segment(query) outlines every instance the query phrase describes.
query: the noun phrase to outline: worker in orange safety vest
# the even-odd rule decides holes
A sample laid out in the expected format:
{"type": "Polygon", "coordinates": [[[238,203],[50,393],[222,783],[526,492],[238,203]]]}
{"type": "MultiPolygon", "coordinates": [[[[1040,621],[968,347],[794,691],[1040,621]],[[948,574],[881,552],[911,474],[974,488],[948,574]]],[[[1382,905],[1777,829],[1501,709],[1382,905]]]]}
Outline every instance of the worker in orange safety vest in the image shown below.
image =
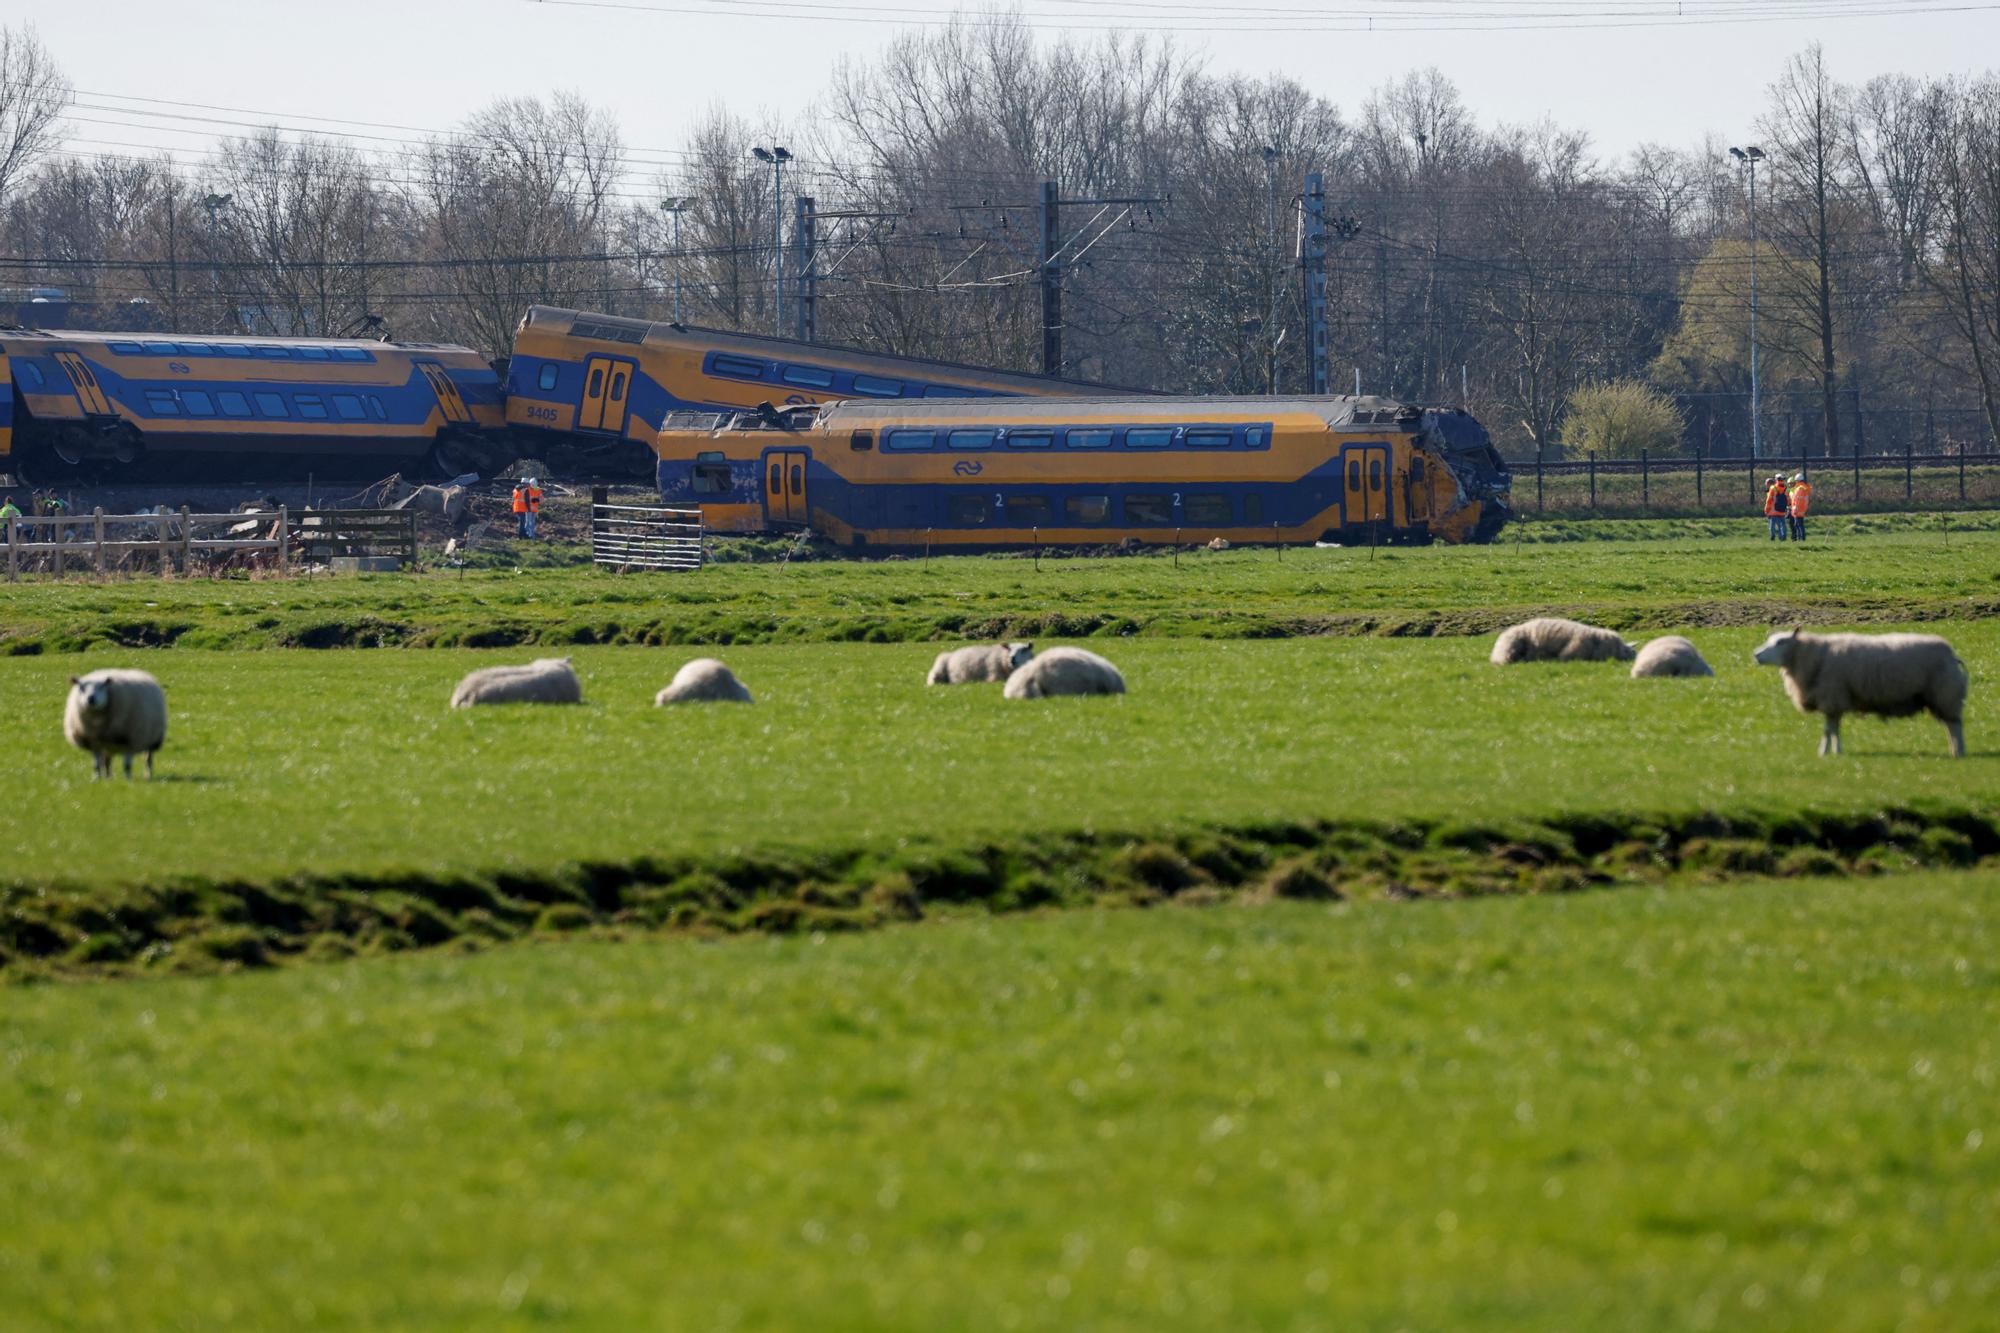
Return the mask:
{"type": "Polygon", "coordinates": [[[1788,493],[1790,536],[1791,541],[1803,541],[1805,537],[1805,518],[1810,506],[1813,488],[1802,471],[1793,476],[1788,493]]]}
{"type": "Polygon", "coordinates": [[[1787,486],[1783,474],[1776,474],[1769,480],[1764,503],[1764,514],[1768,519],[1770,540],[1782,541],[1787,539],[1787,519],[1789,507],[1787,486]]]}
{"type": "Polygon", "coordinates": [[[537,537],[537,521],[543,495],[537,479],[529,477],[517,484],[512,493],[512,509],[517,518],[519,536],[526,538],[537,537]]]}

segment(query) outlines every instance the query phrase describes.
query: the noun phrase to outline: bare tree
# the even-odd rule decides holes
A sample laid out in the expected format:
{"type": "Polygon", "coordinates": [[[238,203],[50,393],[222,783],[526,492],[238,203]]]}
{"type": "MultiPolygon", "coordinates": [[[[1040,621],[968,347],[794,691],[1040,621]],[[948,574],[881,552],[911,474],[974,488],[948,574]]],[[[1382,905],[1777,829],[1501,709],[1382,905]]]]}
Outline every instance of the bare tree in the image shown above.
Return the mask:
{"type": "Polygon", "coordinates": [[[30,26],[17,31],[11,28],[0,29],[0,201],[7,198],[13,185],[59,142],[61,114],[72,98],[72,88],[30,26]]]}
{"type": "Polygon", "coordinates": [[[2000,80],[1991,75],[1959,87],[1950,94],[1951,112],[1939,164],[1940,245],[1926,254],[1923,277],[1940,298],[1949,324],[1961,343],[1977,383],[1990,438],[2000,443],[2000,344],[2000,80]]]}

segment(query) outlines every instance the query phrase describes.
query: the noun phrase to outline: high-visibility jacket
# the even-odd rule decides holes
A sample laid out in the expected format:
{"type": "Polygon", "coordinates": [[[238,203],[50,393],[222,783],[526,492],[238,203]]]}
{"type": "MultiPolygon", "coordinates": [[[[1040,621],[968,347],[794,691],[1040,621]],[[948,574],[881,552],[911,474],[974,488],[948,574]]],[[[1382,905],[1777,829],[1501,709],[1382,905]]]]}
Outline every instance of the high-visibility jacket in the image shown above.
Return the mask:
{"type": "Polygon", "coordinates": [[[1789,492],[1790,511],[1793,516],[1803,518],[1808,512],[1812,494],[1811,483],[1802,481],[1793,485],[1789,492]]]}
{"type": "Polygon", "coordinates": [[[517,514],[526,513],[538,513],[544,492],[539,488],[516,487],[512,494],[512,511],[517,514]]]}
{"type": "Polygon", "coordinates": [[[512,511],[517,514],[526,513],[528,509],[525,489],[517,486],[512,493],[512,511]]]}
{"type": "Polygon", "coordinates": [[[1764,514],[1768,517],[1785,516],[1788,511],[1787,491],[1783,482],[1774,482],[1767,490],[1764,507],[1764,514]]]}
{"type": "Polygon", "coordinates": [[[20,516],[22,511],[10,501],[0,505],[0,523],[4,523],[7,519],[20,516]]]}
{"type": "Polygon", "coordinates": [[[526,491],[528,512],[539,513],[543,496],[543,490],[538,487],[530,487],[526,491]]]}

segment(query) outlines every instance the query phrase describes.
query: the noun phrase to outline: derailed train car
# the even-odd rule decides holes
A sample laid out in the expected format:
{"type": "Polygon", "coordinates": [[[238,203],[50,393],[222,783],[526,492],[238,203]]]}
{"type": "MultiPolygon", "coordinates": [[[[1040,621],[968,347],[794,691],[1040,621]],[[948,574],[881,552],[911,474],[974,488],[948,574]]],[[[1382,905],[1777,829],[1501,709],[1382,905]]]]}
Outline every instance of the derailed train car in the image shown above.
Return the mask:
{"type": "Polygon", "coordinates": [[[965,399],[1133,392],[1087,382],[742,333],[539,306],[529,309],[517,330],[506,383],[508,421],[523,437],[523,449],[560,472],[650,478],[655,437],[667,414],[678,411],[754,407],[762,402],[788,406],[846,399],[965,399]]]}
{"type": "Polygon", "coordinates": [[[374,477],[391,470],[445,475],[502,466],[515,455],[506,431],[498,373],[475,352],[459,346],[354,340],[223,337],[188,338],[61,330],[3,329],[0,340],[0,469],[33,484],[171,476],[181,478],[247,473],[262,478],[307,474],[374,477]]]}
{"type": "Polygon", "coordinates": [[[899,403],[848,402],[783,410],[670,415],[657,437],[658,481],[663,504],[699,507],[713,531],[749,533],[804,527],[849,547],[875,549],[1192,542],[1475,542],[1491,540],[1508,518],[1511,478],[1484,428],[1464,411],[1424,408],[1372,396],[1288,398],[1117,398],[899,403]]]}

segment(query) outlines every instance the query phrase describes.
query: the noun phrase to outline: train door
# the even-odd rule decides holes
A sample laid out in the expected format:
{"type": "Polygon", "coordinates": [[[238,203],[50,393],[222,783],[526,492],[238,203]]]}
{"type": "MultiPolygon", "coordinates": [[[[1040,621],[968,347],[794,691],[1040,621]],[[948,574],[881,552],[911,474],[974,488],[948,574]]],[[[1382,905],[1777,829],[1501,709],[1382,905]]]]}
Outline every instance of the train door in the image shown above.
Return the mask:
{"type": "Polygon", "coordinates": [[[764,458],[765,503],[767,523],[773,525],[784,524],[805,525],[808,521],[806,475],[810,454],[805,450],[788,449],[767,451],[764,458]]]}
{"type": "Polygon", "coordinates": [[[85,416],[109,416],[115,414],[91,366],[75,352],[54,352],[54,358],[62,368],[74,391],[85,416]]]}
{"type": "Polygon", "coordinates": [[[636,363],[607,356],[591,356],[586,359],[584,370],[584,390],[578,425],[581,430],[600,430],[616,434],[623,434],[629,409],[629,392],[636,363]]]}
{"type": "Polygon", "coordinates": [[[432,388],[447,422],[461,424],[472,422],[472,416],[457,387],[441,364],[434,362],[418,362],[417,366],[432,388]]]}
{"type": "Polygon", "coordinates": [[[1343,525],[1386,521],[1389,517],[1388,469],[1389,451],[1385,444],[1350,446],[1343,450],[1343,525]]]}

